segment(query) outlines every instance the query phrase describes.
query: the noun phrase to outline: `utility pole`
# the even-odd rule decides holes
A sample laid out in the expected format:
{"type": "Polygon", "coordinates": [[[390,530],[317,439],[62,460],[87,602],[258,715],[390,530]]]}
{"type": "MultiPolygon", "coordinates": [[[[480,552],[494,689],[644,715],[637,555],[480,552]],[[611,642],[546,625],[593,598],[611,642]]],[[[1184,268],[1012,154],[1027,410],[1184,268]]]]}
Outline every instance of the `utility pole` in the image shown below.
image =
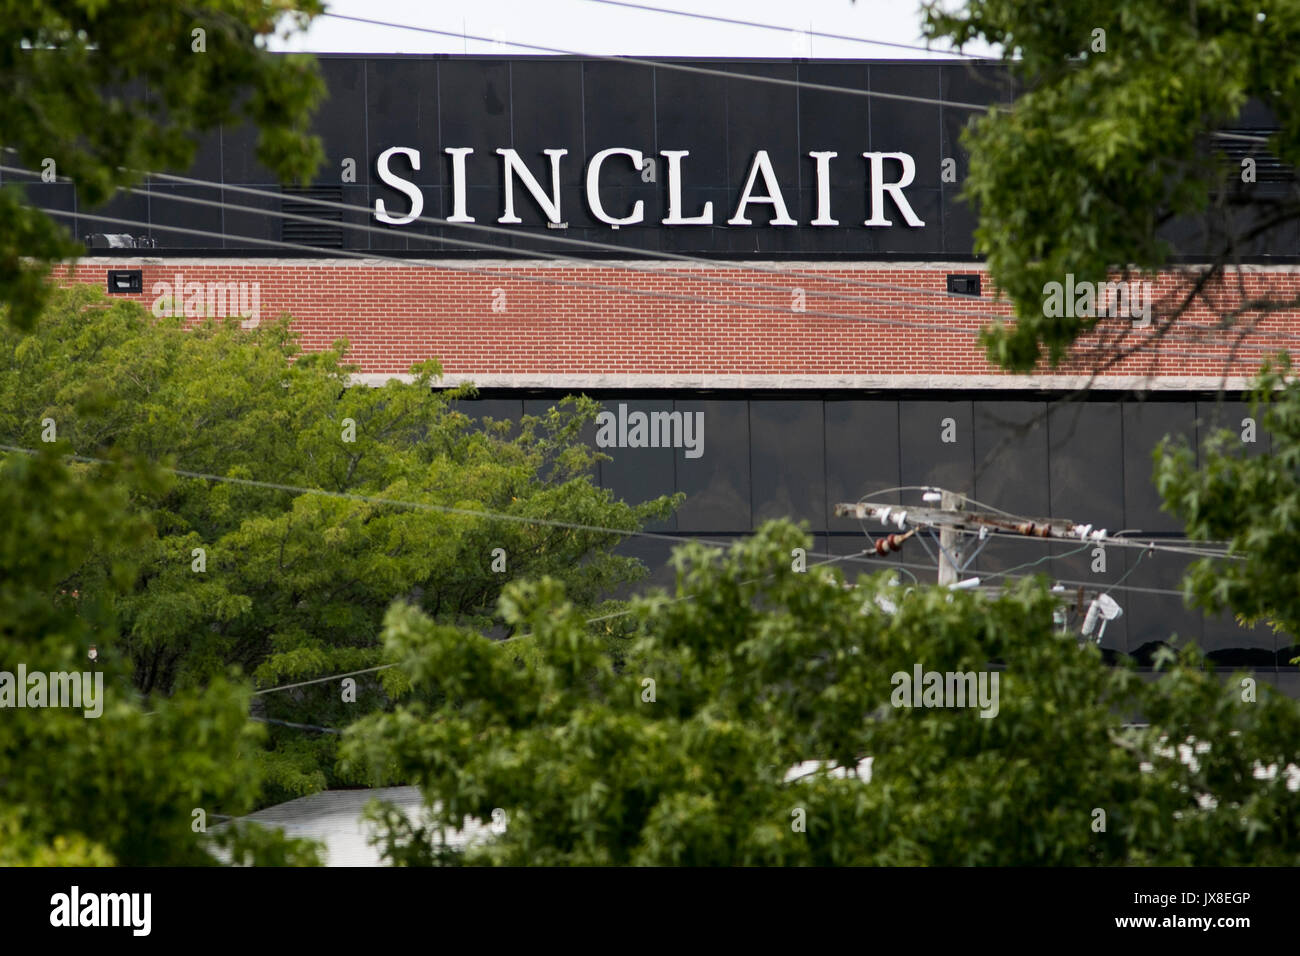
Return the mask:
{"type": "MultiPolygon", "coordinates": [[[[959,569],[958,564],[961,560],[963,550],[960,545],[962,537],[953,527],[944,525],[940,530],[940,552],[938,558],[938,572],[937,583],[941,586],[953,585],[958,581],[959,569]]],[[[949,513],[965,511],[966,503],[965,496],[945,490],[941,494],[941,510],[949,513]]]]}
{"type": "MultiPolygon", "coordinates": [[[[925,488],[921,506],[909,506],[877,504],[863,501],[834,504],[834,515],[866,520],[878,520],[882,526],[897,528],[897,532],[885,534],[875,539],[873,550],[881,558],[900,550],[904,543],[924,529],[937,537],[941,547],[938,557],[937,582],[939,586],[951,588],[959,584],[963,565],[990,536],[1017,536],[1052,539],[1103,542],[1107,540],[1107,530],[1077,524],[1065,518],[1029,518],[973,508],[965,495],[937,488],[925,488]]],[[[1081,629],[1083,639],[1092,639],[1100,643],[1107,622],[1122,616],[1122,608],[1103,591],[1087,601],[1084,587],[1080,586],[1073,603],[1075,614],[1085,616],[1081,629]]],[[[1058,585],[1052,589],[1060,604],[1056,621],[1064,627],[1069,600],[1063,586],[1058,585]]],[[[979,579],[975,578],[969,582],[977,587],[979,579]]]]}
{"type": "Polygon", "coordinates": [[[938,584],[950,587],[958,583],[964,558],[977,541],[982,542],[991,534],[1025,536],[1029,537],[1105,541],[1106,529],[1093,530],[1091,525],[1078,525],[1065,518],[1026,518],[972,509],[964,494],[931,487],[924,496],[926,503],[919,506],[884,505],[865,502],[837,503],[834,507],[835,515],[878,520],[884,525],[893,525],[906,534],[890,534],[875,541],[875,551],[881,556],[899,550],[903,543],[920,529],[926,529],[937,535],[942,548],[938,560],[938,584]]]}

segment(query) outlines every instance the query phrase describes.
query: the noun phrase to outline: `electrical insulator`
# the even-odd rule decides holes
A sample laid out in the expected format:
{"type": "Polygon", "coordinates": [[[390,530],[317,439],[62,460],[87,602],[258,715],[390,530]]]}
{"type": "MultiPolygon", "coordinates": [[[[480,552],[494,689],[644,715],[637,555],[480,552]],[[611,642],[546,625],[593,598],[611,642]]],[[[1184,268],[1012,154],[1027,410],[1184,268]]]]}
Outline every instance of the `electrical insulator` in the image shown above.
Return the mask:
{"type": "Polygon", "coordinates": [[[1022,522],[1016,526],[1016,530],[1021,534],[1027,536],[1035,536],[1045,538],[1052,536],[1052,530],[1049,524],[1038,525],[1033,522],[1022,522]]]}
{"type": "Polygon", "coordinates": [[[874,547],[876,554],[882,556],[888,553],[901,550],[902,544],[907,537],[892,533],[884,537],[875,541],[874,547]]]}
{"type": "Polygon", "coordinates": [[[1091,635],[1097,623],[1100,613],[1098,601],[1094,600],[1090,605],[1082,627],[1082,634],[1086,637],[1091,635]]]}

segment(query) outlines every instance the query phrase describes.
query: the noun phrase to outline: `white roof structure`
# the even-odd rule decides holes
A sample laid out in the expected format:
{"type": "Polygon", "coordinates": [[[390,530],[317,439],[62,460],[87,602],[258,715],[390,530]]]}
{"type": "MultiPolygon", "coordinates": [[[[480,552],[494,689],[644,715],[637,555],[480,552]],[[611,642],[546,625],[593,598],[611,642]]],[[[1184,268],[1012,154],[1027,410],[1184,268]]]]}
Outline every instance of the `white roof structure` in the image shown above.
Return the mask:
{"type": "MultiPolygon", "coordinates": [[[[375,828],[362,820],[362,811],[369,802],[376,799],[394,804],[411,820],[419,820],[423,811],[423,801],[418,788],[411,786],[349,790],[329,790],[293,800],[249,814],[240,820],[280,829],[289,837],[314,839],[324,844],[323,863],[327,866],[370,867],[383,865],[379,847],[368,844],[375,828]]],[[[473,838],[490,835],[489,826],[470,823],[464,830],[447,832],[448,845],[462,846],[473,838]]]]}

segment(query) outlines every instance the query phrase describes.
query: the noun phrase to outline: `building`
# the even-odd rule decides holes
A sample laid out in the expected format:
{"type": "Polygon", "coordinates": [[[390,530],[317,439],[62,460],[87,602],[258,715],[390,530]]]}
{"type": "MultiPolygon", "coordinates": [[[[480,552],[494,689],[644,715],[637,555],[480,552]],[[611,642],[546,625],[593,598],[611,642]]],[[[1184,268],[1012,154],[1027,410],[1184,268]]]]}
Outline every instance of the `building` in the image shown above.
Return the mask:
{"type": "MultiPolygon", "coordinates": [[[[1159,540],[1179,534],[1150,481],[1152,445],[1167,432],[1199,442],[1215,422],[1243,429],[1244,404],[1217,400],[1221,383],[1238,393],[1264,351],[1287,344],[1278,315],[1229,363],[1229,339],[1170,338],[1109,368],[1082,400],[1050,406],[1087,381],[1087,363],[1045,376],[1008,375],[986,362],[975,333],[1006,311],[973,251],[974,213],[958,200],[966,157],[957,137],[977,105],[1013,100],[1011,77],[997,66],[933,61],[665,61],[653,66],[568,57],[321,56],[331,95],[317,119],[329,159],[310,190],[283,189],[256,163],[251,132],[228,128],[205,138],[189,182],[154,178],[145,195],[124,196],[93,218],[77,210],[70,185],[34,184],[44,206],[69,210],[74,233],[96,239],[73,275],[161,311],[240,316],[249,324],[289,311],[310,350],[347,337],[368,381],[379,382],[430,356],[441,359],[449,382],[473,380],[482,391],[472,408],[501,418],[542,409],[574,390],[602,399],[617,424],[598,438],[610,456],[598,479],[630,501],[681,489],[689,500],[663,531],[724,541],[778,515],[809,521],[819,554],[852,554],[865,546],[859,522],[833,516],[834,503],[901,486],[940,485],[1017,514],[1054,516],[1159,540]],[[641,439],[634,416],[659,412],[665,442],[641,439]]],[[[1088,587],[1121,582],[1125,614],[1108,625],[1102,647],[1146,662],[1171,632],[1196,640],[1221,664],[1246,667],[1300,695],[1296,639],[1185,609],[1177,592],[1184,558],[1112,546],[1100,572],[1093,551],[1035,566],[1088,587]]],[[[1299,287],[1294,242],[1261,242],[1248,250],[1247,287],[1299,287]]],[[[989,574],[1071,549],[1029,541],[1002,543],[979,556],[976,573],[989,574]]],[[[670,542],[640,539],[627,544],[662,578],[670,542]]],[[[1186,262],[1203,255],[1195,229],[1176,223],[1168,231],[1186,262]]],[[[1142,326],[1137,308],[1114,321],[1142,326]]],[[[1156,282],[1155,295],[1177,284],[1172,274],[1156,282]]],[[[1247,128],[1266,128],[1267,118],[1246,116],[1247,128]]]]}

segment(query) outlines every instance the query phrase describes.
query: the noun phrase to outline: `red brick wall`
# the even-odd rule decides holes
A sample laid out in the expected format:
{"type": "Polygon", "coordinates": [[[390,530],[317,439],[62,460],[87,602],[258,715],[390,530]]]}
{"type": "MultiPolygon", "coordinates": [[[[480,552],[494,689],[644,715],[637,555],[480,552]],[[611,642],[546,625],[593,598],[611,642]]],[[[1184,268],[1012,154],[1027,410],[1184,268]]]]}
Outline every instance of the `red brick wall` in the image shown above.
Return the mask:
{"type": "MultiPolygon", "coordinates": [[[[1000,374],[985,359],[974,333],[991,319],[1010,312],[992,299],[987,275],[981,300],[899,291],[898,287],[944,292],[946,273],[982,271],[969,265],[785,264],[757,268],[701,267],[658,262],[568,264],[488,261],[401,265],[351,260],[188,259],[139,261],[83,258],[71,271],[70,280],[104,287],[108,268],[143,268],[143,294],[130,297],[151,308],[158,282],[258,282],[261,321],[289,312],[307,350],[321,349],[340,337],[350,341],[354,358],[366,373],[406,372],[412,363],[437,356],[450,376],[529,374],[600,375],[632,373],[644,375],[937,376],[1000,374]],[[795,289],[804,290],[806,311],[796,311],[795,289]],[[766,268],[781,268],[800,275],[773,275],[766,268]]],[[[1105,369],[1109,375],[1210,376],[1253,373],[1262,355],[1300,342],[1300,311],[1269,315],[1245,341],[1234,365],[1228,362],[1235,334],[1212,330],[1218,315],[1199,302],[1158,347],[1145,349],[1105,369]]],[[[1247,272],[1242,278],[1246,295],[1300,296],[1300,269],[1280,268],[1247,272]]],[[[1062,371],[1092,371],[1119,351],[1095,333],[1089,337],[1090,353],[1062,371]]],[[[1108,334],[1126,330],[1122,348],[1150,340],[1152,329],[1134,330],[1128,322],[1107,319],[1108,334]]],[[[1157,302],[1183,288],[1183,280],[1168,274],[1156,285],[1157,302]]],[[[1237,302],[1236,280],[1218,293],[1220,306],[1237,302]]]]}

